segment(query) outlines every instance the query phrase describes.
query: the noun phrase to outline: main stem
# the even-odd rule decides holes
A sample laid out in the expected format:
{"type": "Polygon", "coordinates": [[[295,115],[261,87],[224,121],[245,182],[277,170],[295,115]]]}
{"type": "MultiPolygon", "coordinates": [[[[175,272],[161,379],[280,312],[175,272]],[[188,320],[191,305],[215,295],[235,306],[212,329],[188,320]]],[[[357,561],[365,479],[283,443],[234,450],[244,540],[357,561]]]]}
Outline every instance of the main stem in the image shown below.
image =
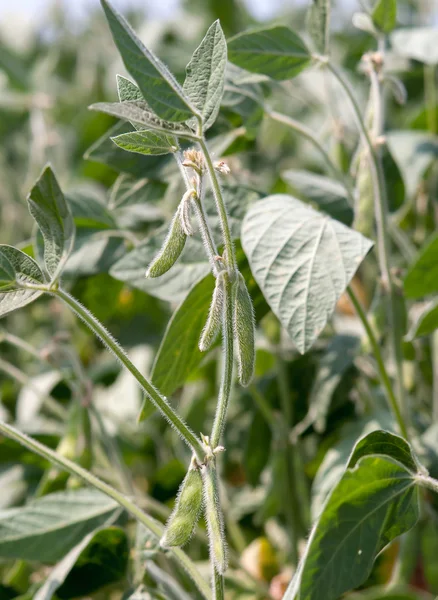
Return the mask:
{"type": "Polygon", "coordinates": [[[160,393],[140,372],[131,361],[123,349],[105,328],[94,316],[90,311],[83,306],[73,297],[62,289],[51,291],[51,293],[62,300],[72,310],[76,313],[79,317],[105,345],[134,377],[147,396],[160,411],[174,429],[178,432],[181,437],[189,446],[202,463],[205,453],[201,442],[194,433],[174,410],[164,397],[160,393]]]}
{"type": "Polygon", "coordinates": [[[347,292],[358,316],[362,323],[370,342],[377,365],[380,379],[385,390],[389,405],[397,421],[401,434],[408,440],[408,432],[396,398],[383,360],[378,342],[375,336],[364,309],[351,286],[348,286],[347,292]]]}
{"type": "MultiPolygon", "coordinates": [[[[58,454],[49,448],[11,426],[0,421],[0,432],[12,439],[36,454],[48,460],[61,469],[81,479],[86,483],[99,490],[107,496],[113,499],[157,537],[161,537],[164,531],[164,527],[154,519],[146,514],[126,497],[115,489],[75,463],[64,457],[58,454]]],[[[174,549],[170,551],[179,561],[195,583],[202,594],[207,600],[211,598],[210,592],[206,583],[199,573],[196,567],[185,553],[179,549],[174,549]]]]}
{"type": "MultiPolygon", "coordinates": [[[[390,268],[388,207],[385,182],[382,164],[380,157],[377,153],[361,114],[361,110],[349,83],[339,69],[329,61],[327,66],[343,88],[349,98],[358,127],[369,152],[373,182],[374,188],[379,260],[383,284],[389,295],[389,322],[390,328],[389,332],[396,369],[396,377],[397,395],[399,404],[398,412],[401,416],[404,424],[408,421],[408,413],[405,400],[402,369],[402,349],[399,328],[397,321],[398,308],[397,303],[397,294],[390,268]]],[[[404,425],[403,430],[407,430],[408,426],[404,425]]]]}
{"type": "Polygon", "coordinates": [[[237,267],[234,246],[232,240],[225,203],[223,198],[221,189],[215,168],[207,145],[205,139],[201,138],[199,143],[203,153],[212,188],[217,210],[219,215],[226,256],[226,264],[228,265],[231,272],[235,271],[237,267]]]}
{"type": "Polygon", "coordinates": [[[224,429],[232,384],[234,342],[233,335],[233,309],[232,286],[229,276],[225,273],[224,278],[224,296],[223,315],[222,332],[223,362],[221,383],[213,426],[210,438],[210,444],[212,449],[216,448],[219,444],[224,429]]]}

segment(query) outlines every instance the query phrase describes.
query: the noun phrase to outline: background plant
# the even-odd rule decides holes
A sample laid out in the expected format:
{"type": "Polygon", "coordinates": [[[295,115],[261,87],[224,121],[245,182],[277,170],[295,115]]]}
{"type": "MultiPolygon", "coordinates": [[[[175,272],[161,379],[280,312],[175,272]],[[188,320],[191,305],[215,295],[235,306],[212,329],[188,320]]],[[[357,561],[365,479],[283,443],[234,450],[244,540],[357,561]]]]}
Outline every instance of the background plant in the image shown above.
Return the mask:
{"type": "Polygon", "coordinates": [[[235,34],[249,22],[241,10],[208,3],[207,33],[190,60],[194,38],[183,40],[184,27],[155,48],[172,66],[177,78],[137,38],[107,2],[102,2],[110,28],[131,78],[117,77],[119,102],[95,103],[115,93],[103,89],[110,42],[98,16],[80,46],[63,31],[50,61],[42,41],[24,58],[4,48],[5,85],[3,90],[5,199],[2,205],[3,240],[16,243],[16,222],[28,237],[33,226],[22,205],[23,191],[31,188],[27,205],[40,230],[19,247],[0,246],[0,306],[3,316],[1,371],[4,414],[1,460],[5,510],[0,517],[0,553],[4,558],[2,592],[6,598],[140,597],[333,598],[428,597],[435,592],[436,498],[425,489],[436,490],[436,318],[435,229],[436,161],[435,31],[425,13],[402,2],[377,1],[353,17],[354,28],[330,36],[330,3],[314,0],[305,15],[294,14],[293,29],[281,25],[235,34]],[[107,346],[113,361],[59,302],[63,300],[107,346]],[[86,138],[92,141],[111,124],[100,112],[122,118],[86,152],[87,163],[80,158],[86,138]],[[184,552],[175,546],[189,538],[201,507],[202,488],[207,527],[200,524],[184,552]],[[165,538],[162,523],[188,468],[165,538]],[[257,326],[255,371],[253,376],[254,333],[251,301],[257,326]],[[128,358],[101,322],[133,353],[128,358]],[[232,385],[233,356],[237,363],[236,378],[249,388],[232,385]],[[181,437],[154,414],[156,406],[181,437]],[[305,19],[310,37],[297,36],[305,19]],[[64,192],[50,167],[42,168],[51,158],[64,192]],[[76,110],[91,103],[100,113],[76,110]],[[163,335],[171,303],[175,309],[163,335]],[[29,155],[28,178],[21,173],[29,155]],[[142,404],[135,379],[146,396],[142,404]]]}

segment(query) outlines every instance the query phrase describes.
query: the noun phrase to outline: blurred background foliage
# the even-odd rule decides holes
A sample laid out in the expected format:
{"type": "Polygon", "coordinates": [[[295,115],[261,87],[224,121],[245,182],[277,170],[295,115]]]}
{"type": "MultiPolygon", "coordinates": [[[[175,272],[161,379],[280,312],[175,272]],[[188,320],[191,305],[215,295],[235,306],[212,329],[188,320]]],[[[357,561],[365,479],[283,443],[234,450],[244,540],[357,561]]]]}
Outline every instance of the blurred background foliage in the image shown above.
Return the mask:
{"type": "MultiPolygon", "coordinates": [[[[51,162],[73,210],[78,233],[75,249],[67,267],[67,285],[125,346],[142,371],[149,374],[171,314],[205,270],[197,247],[184,254],[178,273],[154,282],[144,280],[143,272],[182,193],[176,170],[167,157],[146,157],[121,151],[108,138],[125,127],[107,116],[86,110],[93,102],[117,100],[115,74],[125,72],[97,3],[85,21],[74,25],[60,4],[51,11],[49,20],[12,44],[8,21],[0,26],[0,239],[33,254],[38,245],[24,198],[46,163],[51,162]]],[[[251,276],[242,251],[238,253],[250,286],[259,325],[255,384],[247,390],[235,388],[224,443],[227,449],[222,459],[227,528],[232,552],[232,567],[227,575],[228,598],[281,598],[293,571],[294,552],[300,552],[311,523],[358,436],[377,427],[392,427],[360,327],[346,298],[341,300],[335,317],[312,351],[301,357],[283,334],[251,276]]],[[[0,321],[0,416],[72,458],[135,497],[142,506],[162,520],[169,512],[190,458],[182,442],[147,405],[142,423],[136,420],[143,400],[133,381],[90,335],[55,300],[43,299],[0,321]]],[[[237,239],[247,203],[270,193],[288,191],[350,224],[353,215],[340,191],[322,189],[313,175],[326,174],[322,156],[306,139],[269,116],[275,109],[314,130],[336,164],[347,176],[358,138],[345,97],[327,74],[312,68],[285,85],[273,84],[230,68],[220,117],[209,134],[216,159],[225,158],[232,171],[225,187],[237,239]]],[[[408,98],[403,104],[389,85],[386,90],[388,142],[385,160],[391,207],[399,231],[395,264],[400,273],[437,224],[438,105],[425,106],[424,65],[388,51],[385,70],[405,86],[408,98]]],[[[197,593],[164,554],[157,557],[154,543],[116,514],[113,526],[97,532],[75,561],[54,598],[122,598],[124,591],[142,579],[154,598],[197,598],[197,593]]],[[[142,11],[127,15],[143,39],[181,77],[193,51],[211,22],[219,17],[227,37],[256,23],[247,6],[237,0],[184,0],[176,17],[163,21],[145,19],[142,11]]],[[[437,568],[438,529],[427,526],[395,543],[380,556],[367,584],[348,598],[433,598],[438,592],[437,568]],[[390,596],[380,588],[390,580],[396,558],[401,589],[390,596]]],[[[0,437],[0,509],[20,506],[29,498],[80,485],[8,440],[0,437]]],[[[213,417],[218,371],[219,348],[179,373],[177,355],[166,392],[195,431],[206,431],[213,417]]],[[[434,379],[428,338],[405,343],[405,381],[428,455],[422,458],[437,477],[437,426],[428,427],[434,379]]],[[[361,55],[375,48],[375,40],[339,11],[333,22],[332,54],[348,71],[362,105],[367,101],[367,83],[360,70],[361,55]]],[[[0,552],[0,600],[33,598],[56,560],[12,560],[0,552]]],[[[372,310],[375,327],[384,342],[376,280],[375,256],[370,257],[354,282],[358,294],[372,310]]],[[[399,0],[398,24],[408,26],[431,24],[437,16],[436,2],[399,0]]],[[[288,2],[280,19],[298,32],[304,32],[306,4],[288,2]]],[[[208,568],[205,532],[201,528],[189,547],[189,554],[208,568]]],[[[183,348],[191,331],[180,333],[179,345],[183,348]]]]}

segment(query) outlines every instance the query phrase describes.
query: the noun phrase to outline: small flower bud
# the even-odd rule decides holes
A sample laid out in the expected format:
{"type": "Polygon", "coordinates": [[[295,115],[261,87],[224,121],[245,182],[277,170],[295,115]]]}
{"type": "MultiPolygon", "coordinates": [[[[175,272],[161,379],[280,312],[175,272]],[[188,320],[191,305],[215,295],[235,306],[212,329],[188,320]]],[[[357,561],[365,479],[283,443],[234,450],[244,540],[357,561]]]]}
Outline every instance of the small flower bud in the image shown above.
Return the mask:
{"type": "Polygon", "coordinates": [[[199,348],[201,352],[207,351],[214,343],[221,329],[223,314],[224,290],[223,273],[219,273],[218,277],[217,277],[207,320],[201,335],[199,343],[199,348]]]}
{"type": "Polygon", "coordinates": [[[200,515],[203,497],[202,490],[203,485],[200,471],[194,459],[180,487],[174,509],[168,520],[165,530],[160,542],[161,547],[167,547],[182,546],[188,542],[192,535],[200,515]]]}
{"type": "Polygon", "coordinates": [[[146,271],[146,277],[157,277],[162,275],[168,271],[176,262],[184,248],[187,236],[182,227],[180,214],[181,210],[181,204],[177,210],[170,226],[169,231],[159,252],[146,271]]]}
{"type": "Polygon", "coordinates": [[[222,174],[226,175],[230,174],[231,171],[228,165],[223,161],[220,161],[215,164],[215,170],[222,174]]]}
{"type": "Polygon", "coordinates": [[[236,354],[238,365],[238,378],[241,385],[246,386],[249,384],[253,376],[255,364],[255,325],[254,312],[251,298],[248,292],[245,280],[239,272],[234,285],[234,307],[233,322],[236,350],[236,354]]]}

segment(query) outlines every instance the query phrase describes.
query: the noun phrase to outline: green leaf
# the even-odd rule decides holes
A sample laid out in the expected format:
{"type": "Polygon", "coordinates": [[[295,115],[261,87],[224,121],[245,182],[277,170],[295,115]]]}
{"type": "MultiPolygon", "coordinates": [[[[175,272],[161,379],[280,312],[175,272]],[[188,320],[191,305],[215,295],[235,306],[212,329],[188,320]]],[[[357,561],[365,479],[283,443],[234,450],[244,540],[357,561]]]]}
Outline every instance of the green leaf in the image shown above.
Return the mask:
{"type": "Polygon", "coordinates": [[[88,596],[105,586],[125,580],[129,556],[129,542],[125,531],[117,527],[111,527],[97,531],[89,542],[83,549],[73,567],[67,576],[64,582],[57,592],[57,595],[61,600],[88,596]]]}
{"type": "Polygon", "coordinates": [[[197,282],[174,313],[168,325],[156,357],[152,373],[152,381],[167,397],[184,384],[188,377],[200,363],[205,355],[198,347],[200,337],[207,318],[215,283],[214,277],[210,274],[197,282]],[[184,344],[180,343],[184,338],[184,344]]]}
{"type": "Polygon", "coordinates": [[[231,62],[251,72],[266,75],[276,80],[282,80],[291,79],[309,65],[311,59],[311,55],[300,37],[289,28],[284,26],[272,26],[272,27],[256,29],[239,34],[228,41],[228,57],[231,62]]]}
{"type": "Polygon", "coordinates": [[[368,578],[377,554],[391,541],[414,526],[419,518],[418,495],[414,478],[403,466],[378,456],[366,456],[352,469],[348,469],[331,494],[312,532],[301,564],[285,595],[284,600],[299,598],[303,600],[336,600],[346,591],[357,587],[368,578]]]}
{"type": "Polygon", "coordinates": [[[80,489],[73,491],[65,491],[48,495],[31,501],[23,507],[6,510],[0,513],[0,556],[10,559],[15,558],[25,560],[52,563],[58,561],[77,544],[78,544],[87,533],[106,522],[114,513],[120,509],[117,503],[101,493],[94,490],[80,489]]]}
{"type": "Polygon", "coordinates": [[[330,16],[331,4],[330,0],[312,0],[312,3],[308,11],[307,22],[307,26],[309,33],[315,44],[317,51],[322,54],[326,55],[329,53],[330,31],[330,16]]]}
{"type": "Polygon", "coordinates": [[[0,289],[11,284],[15,284],[15,271],[12,265],[3,253],[0,256],[0,289]]]}
{"type": "Polygon", "coordinates": [[[348,201],[348,196],[345,187],[339,182],[328,177],[303,170],[289,169],[281,173],[282,179],[292,187],[294,192],[304,199],[313,203],[325,213],[347,225],[351,225],[353,218],[353,211],[348,201]]]}
{"type": "Polygon", "coordinates": [[[120,102],[132,101],[136,101],[145,102],[145,99],[139,87],[134,83],[128,79],[121,75],[117,75],[116,77],[118,93],[120,102]]]}
{"type": "Polygon", "coordinates": [[[378,0],[373,8],[371,15],[374,24],[377,29],[386,34],[390,33],[396,25],[397,11],[397,0],[378,0]]]}
{"type": "Polygon", "coordinates": [[[438,291],[438,233],[429,238],[429,239],[424,247],[420,251],[407,273],[404,280],[404,289],[405,293],[408,298],[418,298],[438,291]]]}
{"type": "Polygon", "coordinates": [[[118,146],[124,150],[141,154],[150,155],[162,155],[177,151],[177,148],[174,144],[174,138],[158,134],[153,131],[143,130],[135,132],[131,132],[112,137],[111,140],[118,146]]]}
{"type": "Polygon", "coordinates": [[[438,63],[438,27],[419,27],[417,28],[408,28],[398,29],[391,34],[391,44],[396,53],[407,58],[417,60],[426,64],[435,65],[438,63]]]}
{"type": "Polygon", "coordinates": [[[406,341],[411,341],[417,338],[431,334],[438,328],[438,298],[428,303],[424,307],[413,323],[405,337],[406,341]]]}
{"type": "Polygon", "coordinates": [[[357,442],[348,462],[348,468],[354,468],[360,460],[366,456],[375,455],[393,459],[402,465],[413,475],[420,471],[422,468],[408,443],[404,439],[399,436],[384,430],[376,430],[365,436],[357,442]]]}
{"type": "Polygon", "coordinates": [[[126,102],[104,103],[97,103],[90,106],[89,109],[105,113],[110,115],[145,127],[146,128],[178,136],[189,136],[193,137],[191,130],[182,123],[175,123],[164,120],[153,113],[147,103],[143,101],[124,101],[126,102]]]}
{"type": "Polygon", "coordinates": [[[184,121],[195,115],[196,111],[174,77],[163,63],[147,48],[141,42],[123,16],[116,11],[107,0],[101,0],[115,43],[119,50],[125,66],[137,83],[144,97],[154,112],[163,119],[171,121],[184,121]]]}
{"type": "Polygon", "coordinates": [[[426,170],[429,166],[434,158],[438,157],[438,137],[426,132],[421,131],[403,130],[396,131],[392,130],[386,136],[387,144],[388,148],[402,175],[406,188],[406,195],[410,198],[415,195],[422,178],[426,170]]]}
{"type": "Polygon", "coordinates": [[[47,166],[35,184],[27,198],[30,212],[37,223],[44,238],[44,259],[46,268],[51,278],[55,279],[60,273],[71,251],[74,240],[74,234],[75,230],[72,216],[51,166],[47,166]]]}
{"type": "Polygon", "coordinates": [[[0,318],[11,312],[28,304],[34,300],[42,294],[40,290],[25,289],[21,287],[28,283],[32,285],[45,285],[44,275],[36,262],[30,257],[14,247],[6,245],[0,245],[0,264],[3,270],[3,276],[9,278],[11,274],[11,267],[14,271],[13,282],[5,283],[0,290],[0,318]]]}
{"type": "Polygon", "coordinates": [[[242,228],[242,244],[249,261],[252,272],[267,301],[301,353],[307,352],[322,331],[335,309],[336,304],[365,256],[372,246],[372,242],[337,221],[325,216],[293,197],[279,194],[268,197],[252,205],[244,220],[242,228]]]}
{"type": "Polygon", "coordinates": [[[225,70],[227,62],[227,44],[218,19],[210,27],[201,43],[194,53],[186,68],[186,79],[182,88],[202,116],[204,131],[214,124],[219,111],[224,88],[225,70]]]}

